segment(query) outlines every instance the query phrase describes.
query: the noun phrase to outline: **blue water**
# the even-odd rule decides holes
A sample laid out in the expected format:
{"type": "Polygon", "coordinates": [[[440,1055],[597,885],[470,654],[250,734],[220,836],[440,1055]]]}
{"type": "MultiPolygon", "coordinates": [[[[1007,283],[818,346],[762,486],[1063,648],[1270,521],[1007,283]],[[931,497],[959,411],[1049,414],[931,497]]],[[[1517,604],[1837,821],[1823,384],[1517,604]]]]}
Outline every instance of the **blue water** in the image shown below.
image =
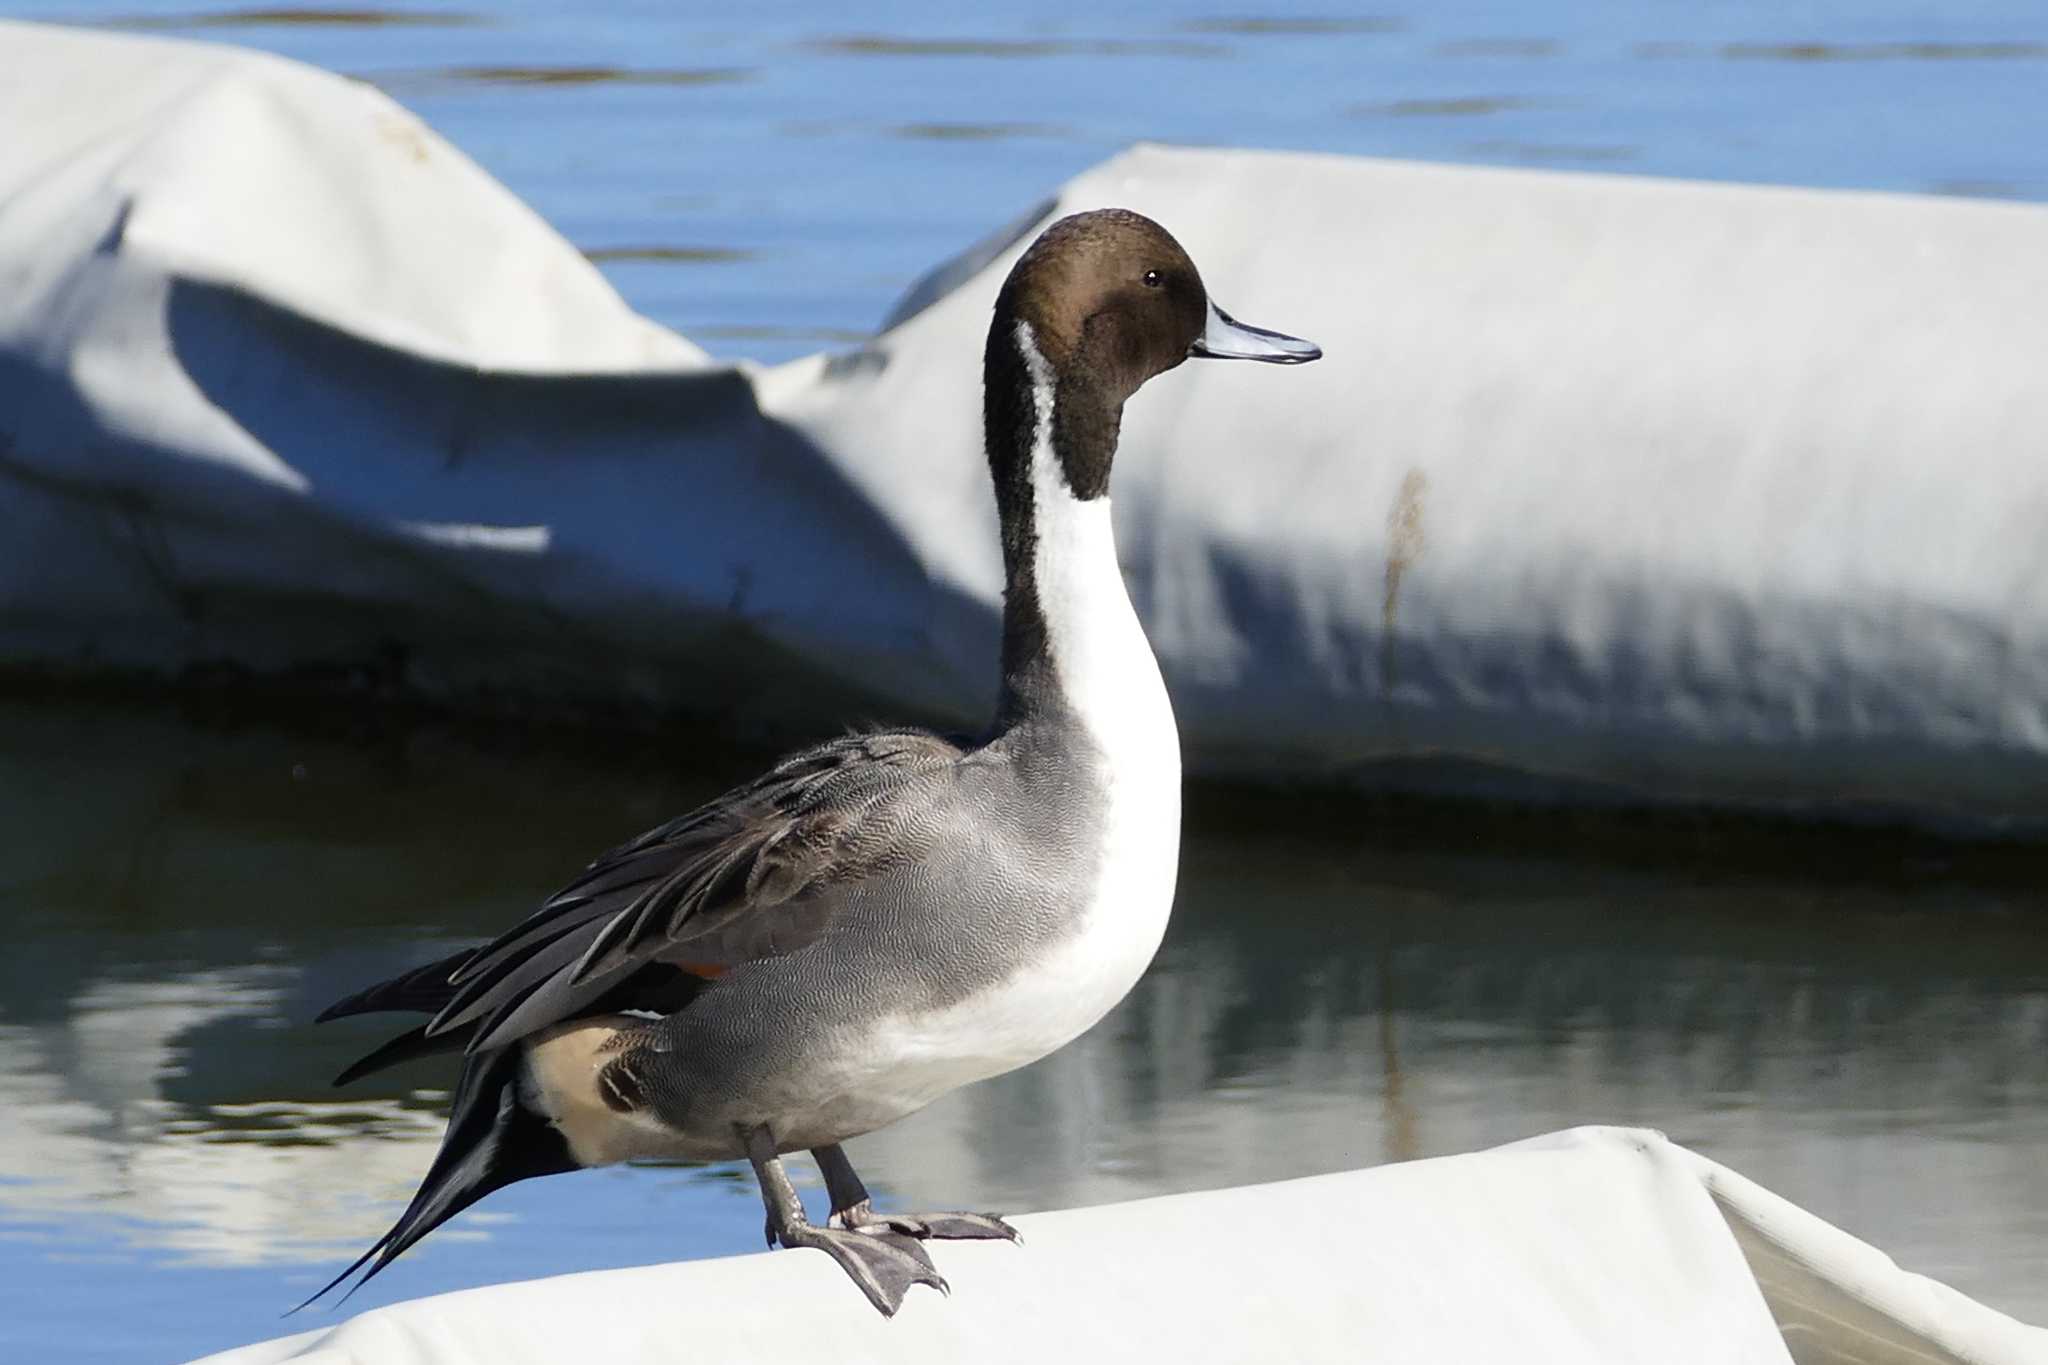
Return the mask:
{"type": "MultiPolygon", "coordinates": [[[[52,1],[11,12],[258,46],[377,82],[588,250],[632,305],[722,355],[778,360],[865,336],[920,272],[1041,200],[1061,181],[1137,139],[2025,199],[2048,197],[2048,11],[2035,0],[1988,3],[1460,3],[1276,12],[1218,3],[1039,4],[994,15],[951,4],[495,5],[358,13],[52,1]]],[[[1215,809],[1191,824],[1180,909],[1160,962],[1125,1008],[1068,1053],[938,1106],[854,1152],[884,1197],[1022,1211],[1452,1152],[1587,1120],[1654,1123],[1999,1307],[2048,1321],[2048,935],[2030,892],[1951,879],[1943,854],[1844,852],[1799,846],[1738,860],[1712,839],[1641,859],[1616,843],[1471,847],[1461,831],[1416,837],[1348,817],[1313,839],[1215,809]]],[[[378,1038],[375,1025],[306,1026],[318,1007],[364,980],[505,924],[597,850],[686,806],[745,769],[724,760],[619,765],[420,735],[318,734],[79,706],[0,706],[0,914],[13,950],[0,961],[0,1360],[172,1360],[335,1318],[278,1319],[388,1223],[431,1156],[449,1075],[428,1065],[337,1095],[323,1079],[378,1038]]],[[[755,1248],[761,1219],[747,1181],[717,1169],[609,1171],[513,1188],[437,1234],[352,1306],[510,1278],[755,1248]]]]}
{"type": "Polygon", "coordinates": [[[500,4],[386,9],[410,23],[313,22],[323,11],[263,8],[261,22],[224,20],[178,2],[16,3],[19,14],[108,22],[265,48],[383,85],[589,251],[683,250],[684,258],[602,260],[605,270],[632,304],[721,354],[783,359],[868,334],[917,274],[1042,200],[1060,182],[1136,140],[1316,150],[1389,157],[2034,199],[2048,196],[2048,11],[2035,0],[1838,0],[1834,3],[1460,0],[1355,11],[1294,4],[1270,12],[1226,0],[968,7],[936,1],[849,6],[782,0],[740,6],[500,4]]]}

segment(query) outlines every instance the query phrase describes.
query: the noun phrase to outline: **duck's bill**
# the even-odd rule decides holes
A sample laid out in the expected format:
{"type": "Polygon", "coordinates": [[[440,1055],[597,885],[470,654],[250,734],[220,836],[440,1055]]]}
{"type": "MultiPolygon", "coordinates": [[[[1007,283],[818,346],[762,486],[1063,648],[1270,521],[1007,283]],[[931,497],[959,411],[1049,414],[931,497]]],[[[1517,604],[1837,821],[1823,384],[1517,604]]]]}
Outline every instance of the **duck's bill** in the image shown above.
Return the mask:
{"type": "Polygon", "coordinates": [[[1240,359],[1280,364],[1297,364],[1317,360],[1322,354],[1320,348],[1311,342],[1281,333],[1240,323],[1211,302],[1205,330],[1190,349],[1190,356],[1201,358],[1240,359]]]}

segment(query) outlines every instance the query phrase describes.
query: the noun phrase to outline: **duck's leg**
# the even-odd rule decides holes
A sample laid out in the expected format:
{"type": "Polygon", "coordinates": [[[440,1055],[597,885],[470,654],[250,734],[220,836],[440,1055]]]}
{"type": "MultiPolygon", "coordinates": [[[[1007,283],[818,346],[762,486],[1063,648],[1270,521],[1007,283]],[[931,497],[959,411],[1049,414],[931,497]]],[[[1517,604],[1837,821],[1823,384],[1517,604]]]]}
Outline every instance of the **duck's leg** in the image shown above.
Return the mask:
{"type": "Polygon", "coordinates": [[[999,1239],[1022,1241],[1017,1231],[1001,1218],[991,1214],[956,1212],[929,1214],[876,1213],[872,1207],[870,1196],[840,1145],[834,1143],[811,1150],[824,1177],[831,1200],[831,1220],[845,1228],[883,1228],[920,1239],[999,1239]]]}
{"type": "Polygon", "coordinates": [[[885,1316],[894,1316],[912,1284],[923,1283],[945,1292],[948,1287],[921,1246],[909,1236],[881,1224],[846,1228],[816,1227],[809,1222],[801,1202],[778,1157],[772,1133],[766,1125],[740,1129],[740,1135],[759,1182],[767,1212],[769,1240],[787,1247],[815,1247],[832,1256],[885,1316]]]}

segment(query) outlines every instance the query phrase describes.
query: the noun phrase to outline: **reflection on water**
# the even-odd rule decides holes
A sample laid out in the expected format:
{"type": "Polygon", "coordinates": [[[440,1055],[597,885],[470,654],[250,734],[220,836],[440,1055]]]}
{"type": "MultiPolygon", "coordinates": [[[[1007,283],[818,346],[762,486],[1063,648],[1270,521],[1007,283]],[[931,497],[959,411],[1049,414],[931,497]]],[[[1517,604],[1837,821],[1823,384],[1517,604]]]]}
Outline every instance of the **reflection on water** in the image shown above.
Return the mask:
{"type": "Polygon", "coordinates": [[[1353,112],[1364,114],[1383,114],[1396,117],[1468,117],[1489,115],[1535,107],[1542,102],[1515,96],[1475,96],[1471,97],[1396,100],[1381,104],[1365,104],[1354,106],[1353,112]]]}
{"type": "Polygon", "coordinates": [[[1449,58],[1545,59],[1561,55],[1561,45],[1552,39],[1519,37],[1475,37],[1442,43],[1435,50],[1436,55],[1449,58]]]}
{"type": "Polygon", "coordinates": [[[744,68],[631,68],[615,66],[467,65],[417,70],[389,70],[361,77],[403,101],[409,96],[431,94],[436,86],[465,83],[517,88],[524,87],[548,89],[606,85],[617,86],[684,87],[736,84],[758,79],[758,73],[744,68]]]}
{"type": "Polygon", "coordinates": [[[1579,164],[1624,162],[1640,156],[1641,148],[1620,144],[1588,144],[1558,145],[1503,139],[1487,139],[1470,144],[1473,150],[1486,155],[1496,155],[1525,164],[1579,164]]]}
{"type": "Polygon", "coordinates": [[[1184,31],[1252,36],[1285,36],[1390,33],[1403,31],[1408,27],[1407,20],[1391,16],[1341,17],[1286,17],[1247,16],[1241,17],[1199,18],[1185,21],[1181,26],[1184,31]]]}
{"type": "Polygon", "coordinates": [[[297,7],[229,8],[196,11],[119,13],[95,18],[95,22],[111,27],[137,30],[290,27],[337,28],[437,28],[462,27],[492,22],[482,14],[450,10],[297,7]]]}
{"type": "MultiPolygon", "coordinates": [[[[891,1197],[1026,1210],[1317,1172],[1455,1151],[1592,1120],[1653,1124],[1885,1246],[1903,1262],[2038,1320],[2048,1307],[2048,931],[2031,894],[1963,881],[1946,855],[1891,857],[1879,843],[1790,835],[1766,851],[1710,833],[1666,856],[1590,839],[1574,826],[1388,822],[1391,809],[1206,796],[1195,800],[1177,916],[1156,968],[1102,1028],[1047,1062],[964,1093],[857,1145],[864,1171],[891,1197]]],[[[707,795],[751,761],[718,759],[719,772],[675,771],[655,755],[571,758],[512,732],[479,747],[427,733],[404,739],[199,727],[138,713],[0,704],[0,902],[15,950],[0,959],[0,1271],[17,1283],[56,1278],[73,1257],[99,1258],[140,1314],[176,1299],[193,1351],[255,1336],[389,1222],[432,1154],[451,1070],[431,1062],[336,1093],[324,1081],[382,1033],[376,1020],[310,1028],[316,1009],[358,983],[503,926],[602,846],[707,795]]],[[[361,1304],[488,1280],[751,1248],[759,1220],[737,1171],[609,1171],[505,1191],[366,1291],[361,1304]]],[[[0,1330],[47,1343],[70,1310],[59,1297],[0,1330]]]]}
{"type": "Polygon", "coordinates": [[[829,55],[868,57],[996,58],[1001,59],[1030,58],[1163,56],[1177,58],[1215,58],[1228,55],[1228,49],[1218,44],[1166,39],[1128,39],[928,38],[875,34],[817,37],[804,44],[812,50],[829,55]]]}
{"type": "Polygon", "coordinates": [[[726,264],[752,259],[757,253],[729,247],[694,246],[628,245],[584,248],[583,255],[596,264],[628,261],[673,263],[726,264]]]}
{"type": "Polygon", "coordinates": [[[1738,43],[1722,46],[1719,54],[1731,60],[1764,60],[1809,62],[1832,61],[1969,61],[2048,60],[2048,42],[1920,42],[1841,44],[1818,42],[1780,43],[1738,43]]]}
{"type": "Polygon", "coordinates": [[[1015,122],[1007,123],[925,122],[894,125],[887,130],[889,135],[901,138],[948,141],[1004,141],[1022,138],[1056,139],[1071,136],[1071,129],[1056,124],[1015,122]]]}
{"type": "Polygon", "coordinates": [[[2019,200],[2025,198],[2020,188],[2012,183],[1994,180],[1956,179],[1940,181],[1930,188],[1941,194],[1960,197],[2006,200],[2019,200]]]}

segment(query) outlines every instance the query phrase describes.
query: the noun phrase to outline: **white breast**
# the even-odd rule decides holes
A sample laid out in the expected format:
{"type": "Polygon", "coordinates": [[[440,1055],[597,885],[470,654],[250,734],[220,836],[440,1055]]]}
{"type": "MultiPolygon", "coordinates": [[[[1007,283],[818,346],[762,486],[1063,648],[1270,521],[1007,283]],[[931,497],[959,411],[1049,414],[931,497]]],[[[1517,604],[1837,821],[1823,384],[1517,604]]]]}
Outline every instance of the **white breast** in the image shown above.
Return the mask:
{"type": "Polygon", "coordinates": [[[1110,498],[1080,501],[1068,489],[1050,439],[1051,377],[1032,342],[1028,325],[1020,323],[1018,340],[1038,391],[1039,427],[1031,454],[1036,544],[1035,577],[1052,659],[1068,702],[1104,756],[1108,786],[1101,836],[1099,874],[1081,933],[1049,977],[1064,975],[1072,1003],[1060,1013],[1064,1022],[1080,1021],[1054,1047],[1089,1027],[1124,996],[1149,964],[1165,930],[1175,888],[1180,827],[1181,765],[1177,729],[1159,668],[1126,591],[1115,549],[1110,498]]]}
{"type": "Polygon", "coordinates": [[[1167,924],[1177,877],[1181,802],[1179,738],[1163,680],[1125,588],[1115,550],[1108,497],[1081,502],[1069,491],[1050,442],[1051,377],[1024,324],[1019,323],[1019,342],[1037,388],[1039,421],[1032,466],[1036,534],[1035,578],[1052,656],[1066,699],[1104,756],[1107,785],[1095,884],[1077,913],[1077,931],[1050,955],[1022,966],[1012,978],[940,1014],[897,1018],[877,1032],[876,1077],[865,1099],[904,1114],[957,1086],[1016,1068],[1050,1053],[1093,1026],[1130,991],[1154,957],[1167,924]]]}

